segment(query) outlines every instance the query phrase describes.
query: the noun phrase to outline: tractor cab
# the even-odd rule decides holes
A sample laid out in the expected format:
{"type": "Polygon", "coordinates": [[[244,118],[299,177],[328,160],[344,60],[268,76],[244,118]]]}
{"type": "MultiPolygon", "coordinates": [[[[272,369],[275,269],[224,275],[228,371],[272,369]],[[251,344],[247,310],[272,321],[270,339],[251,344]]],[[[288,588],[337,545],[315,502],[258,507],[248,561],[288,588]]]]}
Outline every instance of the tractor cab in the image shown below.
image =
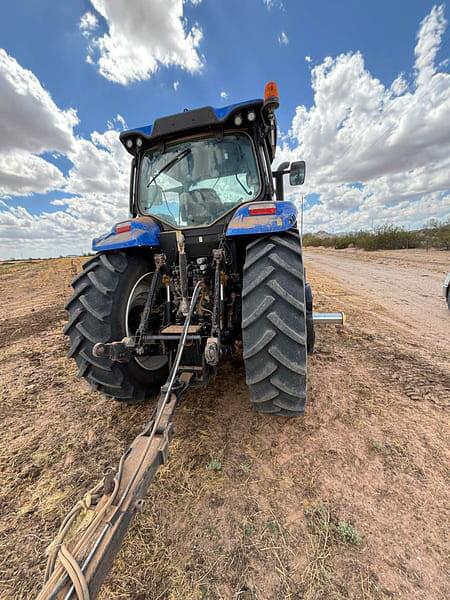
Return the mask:
{"type": "Polygon", "coordinates": [[[231,131],[226,133],[218,139],[207,134],[196,138],[176,140],[164,149],[156,146],[143,153],[140,162],[137,196],[137,207],[139,214],[151,216],[168,225],[179,228],[208,226],[228,213],[239,204],[256,199],[263,191],[264,187],[252,138],[244,132],[231,131]]]}
{"type": "MultiPolygon", "coordinates": [[[[273,176],[283,177],[277,173],[272,174],[271,168],[276,146],[276,125],[275,110],[279,103],[277,86],[272,82],[266,86],[264,99],[251,100],[221,108],[206,107],[158,119],[150,126],[122,132],[120,138],[126,149],[133,157],[130,196],[130,213],[135,217],[149,216],[156,220],[161,230],[204,228],[219,222],[225,224],[229,222],[235,209],[240,205],[255,201],[272,201],[275,193],[273,176]]],[[[283,192],[277,182],[277,199],[282,200],[283,192]]]]}

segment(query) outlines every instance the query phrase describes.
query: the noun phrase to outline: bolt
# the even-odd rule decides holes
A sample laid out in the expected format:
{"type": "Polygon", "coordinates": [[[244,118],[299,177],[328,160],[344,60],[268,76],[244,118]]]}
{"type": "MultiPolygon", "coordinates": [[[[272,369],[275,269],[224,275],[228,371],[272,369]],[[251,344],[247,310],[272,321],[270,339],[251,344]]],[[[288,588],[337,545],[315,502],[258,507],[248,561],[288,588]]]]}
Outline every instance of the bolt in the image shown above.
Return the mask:
{"type": "Polygon", "coordinates": [[[93,353],[94,355],[99,357],[104,355],[105,353],[105,348],[103,344],[102,344],[99,343],[94,346],[93,353]]]}

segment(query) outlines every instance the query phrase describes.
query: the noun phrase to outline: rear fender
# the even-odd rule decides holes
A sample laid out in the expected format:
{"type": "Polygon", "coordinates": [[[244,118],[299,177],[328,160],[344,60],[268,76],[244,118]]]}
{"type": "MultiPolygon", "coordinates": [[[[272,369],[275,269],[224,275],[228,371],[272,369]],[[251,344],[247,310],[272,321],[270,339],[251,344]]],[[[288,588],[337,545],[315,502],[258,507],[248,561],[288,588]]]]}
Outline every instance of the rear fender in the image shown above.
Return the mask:
{"type": "Polygon", "coordinates": [[[160,229],[154,220],[148,217],[142,217],[118,223],[114,226],[111,231],[92,240],[92,249],[96,252],[125,249],[139,247],[149,247],[156,248],[160,246],[159,236],[160,229]]]}
{"type": "Polygon", "coordinates": [[[292,202],[284,201],[272,201],[270,202],[253,202],[240,206],[230,221],[226,232],[226,236],[231,237],[256,234],[267,234],[281,232],[291,229],[296,226],[297,220],[297,210],[295,206],[292,202]],[[270,214],[250,214],[250,209],[254,209],[263,211],[265,207],[270,210],[276,210],[270,214]]]}

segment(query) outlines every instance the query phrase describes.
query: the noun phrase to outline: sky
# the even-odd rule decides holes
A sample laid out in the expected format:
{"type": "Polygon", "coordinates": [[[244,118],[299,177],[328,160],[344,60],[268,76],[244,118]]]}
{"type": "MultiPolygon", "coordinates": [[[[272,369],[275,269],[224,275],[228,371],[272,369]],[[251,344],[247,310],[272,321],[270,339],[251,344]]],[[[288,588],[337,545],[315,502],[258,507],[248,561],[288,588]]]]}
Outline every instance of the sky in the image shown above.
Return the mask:
{"type": "Polygon", "coordinates": [[[220,106],[262,96],[265,82],[276,80],[282,100],[278,111],[279,143],[274,166],[285,160],[307,160],[307,177],[303,188],[288,189],[289,198],[296,202],[305,197],[304,230],[339,232],[392,224],[411,228],[420,227],[431,218],[443,220],[450,216],[450,40],[447,23],[450,6],[425,0],[339,0],[70,0],[2,0],[0,24],[0,259],[56,256],[89,252],[92,239],[127,217],[130,159],[117,138],[121,130],[149,124],[157,117],[207,105],[220,106]]]}

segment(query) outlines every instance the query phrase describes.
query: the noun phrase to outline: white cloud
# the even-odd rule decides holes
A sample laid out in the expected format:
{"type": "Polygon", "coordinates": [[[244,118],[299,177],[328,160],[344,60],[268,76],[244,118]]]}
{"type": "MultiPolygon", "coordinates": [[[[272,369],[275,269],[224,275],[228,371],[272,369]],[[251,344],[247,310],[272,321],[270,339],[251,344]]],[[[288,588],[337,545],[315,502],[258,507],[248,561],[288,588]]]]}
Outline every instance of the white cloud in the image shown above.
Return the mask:
{"type": "Polygon", "coordinates": [[[118,202],[116,197],[94,194],[87,198],[83,197],[62,201],[61,206],[65,206],[65,210],[59,210],[55,212],[44,212],[38,215],[34,215],[24,207],[10,207],[5,210],[0,210],[0,258],[21,257],[42,257],[69,254],[74,253],[78,254],[90,250],[91,238],[109,229],[113,223],[122,220],[127,213],[127,202],[125,197],[118,202]]]}
{"type": "Polygon", "coordinates": [[[84,36],[88,37],[94,29],[95,30],[98,26],[98,20],[96,16],[92,12],[88,11],[81,17],[80,21],[79,26],[84,36]]]}
{"type": "Polygon", "coordinates": [[[35,193],[44,193],[53,189],[62,188],[65,184],[64,176],[56,166],[38,156],[32,154],[21,150],[8,153],[0,153],[0,196],[6,197],[12,195],[27,195],[35,193]]]}
{"type": "Polygon", "coordinates": [[[229,94],[225,91],[221,91],[220,94],[220,98],[223,100],[227,100],[229,98],[229,94]]]}
{"type": "Polygon", "coordinates": [[[202,2],[202,0],[183,0],[186,2],[184,3],[189,3],[193,5],[194,6],[199,6],[202,2]]]}
{"type": "Polygon", "coordinates": [[[126,129],[129,127],[128,126],[123,116],[119,114],[117,114],[114,118],[108,121],[107,122],[107,128],[110,129],[117,129],[121,131],[126,129]]]}
{"type": "Polygon", "coordinates": [[[108,230],[116,222],[124,219],[128,214],[128,186],[130,163],[130,157],[125,151],[118,138],[118,130],[108,128],[104,133],[94,132],[90,140],[78,139],[68,156],[73,163],[67,182],[64,182],[64,191],[77,195],[70,198],[57,198],[50,203],[61,209],[54,212],[43,212],[35,216],[24,206],[15,207],[9,206],[7,199],[0,208],[0,258],[8,258],[13,256],[34,257],[84,252],[90,250],[92,238],[108,230]]]}
{"type": "Polygon", "coordinates": [[[58,108],[47,91],[42,86],[36,76],[30,71],[24,68],[4,50],[0,48],[0,195],[27,194],[33,192],[44,192],[61,186],[65,181],[59,169],[38,155],[52,151],[67,153],[74,147],[75,139],[72,130],[78,122],[76,112],[72,109],[65,111],[58,108]]]}
{"type": "Polygon", "coordinates": [[[437,70],[434,62],[445,27],[443,9],[436,6],[421,24],[416,44],[415,82],[409,86],[403,74],[399,75],[390,87],[386,87],[366,69],[363,56],[358,52],[329,57],[312,69],[313,105],[309,108],[298,106],[290,132],[290,145],[284,144],[278,161],[303,157],[307,162],[307,183],[303,192],[314,192],[320,195],[320,202],[308,210],[305,222],[322,227],[330,221],[335,229],[342,230],[351,226],[368,226],[375,218],[420,225],[426,210],[434,213],[427,215],[442,217],[450,213],[447,192],[450,186],[450,75],[437,70]]]}
{"type": "Polygon", "coordinates": [[[263,2],[266,6],[268,10],[272,10],[270,9],[274,8],[284,9],[284,4],[283,4],[282,0],[263,0],[263,2]]]}
{"type": "Polygon", "coordinates": [[[371,228],[387,224],[392,224],[411,229],[423,226],[431,217],[440,220],[446,220],[449,215],[448,206],[450,202],[450,194],[442,191],[421,195],[418,199],[411,198],[405,199],[390,205],[381,205],[375,200],[362,195],[359,201],[364,204],[364,210],[347,210],[336,207],[333,211],[324,203],[317,204],[310,208],[305,210],[305,230],[312,231],[324,229],[330,232],[340,232],[371,228]]]}
{"type": "Polygon", "coordinates": [[[95,36],[90,29],[84,28],[84,33],[88,32],[88,58],[91,63],[97,64],[100,73],[111,81],[125,85],[135,81],[146,80],[162,66],[177,66],[192,73],[199,72],[203,65],[198,49],[202,36],[202,31],[198,25],[193,25],[187,32],[183,12],[183,0],[134,0],[132,10],[127,0],[91,0],[94,9],[105,19],[108,31],[100,36],[95,36]]]}
{"type": "Polygon", "coordinates": [[[430,13],[422,22],[417,38],[417,42],[415,50],[416,61],[415,65],[417,74],[417,85],[423,85],[428,83],[436,72],[435,64],[435,60],[446,26],[446,21],[444,15],[444,5],[433,7],[430,13]]]}
{"type": "Polygon", "coordinates": [[[73,109],[65,111],[60,110],[55,104],[50,95],[42,86],[36,76],[30,71],[19,65],[16,60],[0,48],[0,152],[4,152],[19,149],[35,153],[40,153],[50,150],[65,152],[73,145],[73,127],[79,122],[76,113],[73,109]]]}
{"type": "Polygon", "coordinates": [[[179,89],[180,82],[177,80],[173,82],[173,88],[175,92],[179,89]]]}
{"type": "Polygon", "coordinates": [[[305,60],[307,63],[311,63],[312,61],[312,60],[311,56],[307,55],[305,56],[305,60]]]}
{"type": "Polygon", "coordinates": [[[73,163],[73,167],[69,173],[68,181],[64,191],[80,195],[94,193],[100,193],[127,196],[128,178],[130,163],[130,158],[119,140],[118,131],[114,129],[109,129],[103,133],[95,132],[91,133],[91,140],[78,139],[74,149],[68,156],[73,163]]]}
{"type": "Polygon", "coordinates": [[[109,228],[115,220],[123,219],[127,214],[130,159],[119,141],[117,130],[126,128],[125,120],[119,114],[108,122],[106,132],[92,132],[90,139],[76,138],[72,131],[78,120],[73,110],[63,111],[58,108],[34,74],[20,66],[12,57],[0,49],[0,196],[4,196],[0,203],[0,257],[23,256],[48,256],[89,250],[92,237],[109,228]],[[29,208],[34,199],[23,201],[25,206],[13,207],[8,203],[11,196],[24,195],[61,189],[61,198],[53,201],[54,206],[60,206],[61,210],[33,215],[29,208]],[[67,177],[54,165],[39,155],[45,152],[64,156],[73,163],[67,177]],[[63,198],[64,193],[77,194],[75,198],[63,198]]]}
{"type": "Polygon", "coordinates": [[[390,89],[394,95],[399,96],[403,94],[408,89],[408,85],[407,82],[404,77],[404,76],[403,72],[402,74],[398,75],[391,85],[390,89]]]}
{"type": "MultiPolygon", "coordinates": [[[[307,202],[305,223],[309,229],[346,230],[388,223],[411,226],[420,225],[431,217],[443,218],[448,215],[450,202],[450,76],[435,66],[435,59],[443,29],[443,12],[434,8],[422,24],[418,35],[414,76],[401,73],[390,86],[384,85],[366,69],[362,55],[353,53],[330,57],[312,69],[314,104],[309,108],[300,105],[293,120],[289,138],[290,144],[284,143],[277,160],[305,158],[307,162],[307,183],[301,191],[318,193],[320,201],[313,206],[307,202]]],[[[4,52],[0,51],[0,194],[27,194],[48,189],[61,189],[61,196],[52,202],[54,210],[33,215],[29,204],[19,207],[9,206],[7,196],[0,200],[0,256],[48,256],[89,250],[92,238],[126,217],[128,209],[128,182],[130,159],[118,139],[118,130],[127,126],[120,114],[109,121],[104,132],[95,131],[88,139],[76,138],[73,133],[77,120],[75,111],[59,109],[37,78],[4,52]],[[58,152],[74,163],[67,178],[52,164],[39,155],[45,152],[58,152]],[[64,199],[64,191],[76,196],[64,199]]]]}
{"type": "Polygon", "coordinates": [[[278,41],[280,45],[286,45],[290,42],[289,41],[287,34],[283,31],[278,37],[278,41]]]}

